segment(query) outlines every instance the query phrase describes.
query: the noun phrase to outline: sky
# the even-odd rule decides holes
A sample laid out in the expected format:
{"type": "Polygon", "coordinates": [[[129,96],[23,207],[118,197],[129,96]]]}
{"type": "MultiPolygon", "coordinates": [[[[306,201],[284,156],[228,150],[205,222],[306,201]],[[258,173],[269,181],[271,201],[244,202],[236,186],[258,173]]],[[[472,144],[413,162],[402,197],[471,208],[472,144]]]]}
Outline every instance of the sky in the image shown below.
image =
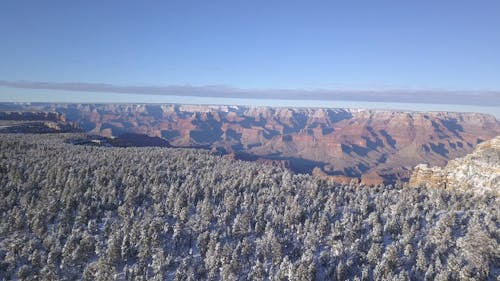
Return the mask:
{"type": "Polygon", "coordinates": [[[186,85],[191,86],[219,85],[244,89],[400,89],[500,91],[500,1],[443,0],[439,1],[402,1],[398,0],[300,1],[253,0],[209,1],[132,1],[122,0],[50,1],[2,0],[0,6],[0,81],[30,81],[60,83],[104,83],[113,85],[144,86],[186,85]]]}

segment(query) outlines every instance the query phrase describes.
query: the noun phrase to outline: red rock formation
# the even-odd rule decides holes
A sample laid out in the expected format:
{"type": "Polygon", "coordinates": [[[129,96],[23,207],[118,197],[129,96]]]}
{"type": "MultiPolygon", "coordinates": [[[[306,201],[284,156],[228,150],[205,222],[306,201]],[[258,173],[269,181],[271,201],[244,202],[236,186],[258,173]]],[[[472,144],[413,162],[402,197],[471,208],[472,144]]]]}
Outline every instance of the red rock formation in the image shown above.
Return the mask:
{"type": "Polygon", "coordinates": [[[500,195],[500,136],[477,145],[473,152],[463,157],[452,160],[443,168],[439,167],[430,167],[424,164],[418,165],[415,167],[410,180],[410,186],[418,186],[423,185],[432,188],[440,188],[451,189],[468,192],[481,193],[489,192],[496,195],[500,195]]]}
{"type": "Polygon", "coordinates": [[[411,112],[372,110],[278,108],[260,107],[168,105],[47,105],[45,110],[52,109],[67,114],[69,120],[81,122],[83,128],[94,133],[117,136],[126,132],[138,133],[166,138],[173,146],[205,147],[227,152],[244,152],[258,159],[287,160],[292,170],[311,173],[316,166],[327,175],[350,179],[356,178],[367,184],[392,183],[399,179],[408,180],[411,169],[419,163],[442,166],[449,160],[469,153],[476,144],[500,134],[500,124],[494,117],[482,114],[435,112],[411,112]]]}
{"type": "Polygon", "coordinates": [[[37,111],[0,111],[0,120],[4,120],[27,121],[41,121],[62,122],[66,122],[66,119],[64,115],[57,112],[37,111]]]}

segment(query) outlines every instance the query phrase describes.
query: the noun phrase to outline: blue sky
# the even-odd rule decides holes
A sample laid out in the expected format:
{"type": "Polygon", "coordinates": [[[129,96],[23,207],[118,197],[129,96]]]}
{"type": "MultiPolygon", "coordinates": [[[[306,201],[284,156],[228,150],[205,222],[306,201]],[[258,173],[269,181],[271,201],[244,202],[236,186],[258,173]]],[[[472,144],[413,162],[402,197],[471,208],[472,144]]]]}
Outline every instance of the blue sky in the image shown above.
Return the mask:
{"type": "Polygon", "coordinates": [[[0,3],[0,80],[11,81],[27,80],[32,81],[100,83],[123,85],[224,85],[248,89],[304,89],[373,89],[396,88],[401,89],[500,90],[500,1],[356,1],[275,1],[271,0],[233,1],[111,1],[40,1],[6,0],[0,3]]]}

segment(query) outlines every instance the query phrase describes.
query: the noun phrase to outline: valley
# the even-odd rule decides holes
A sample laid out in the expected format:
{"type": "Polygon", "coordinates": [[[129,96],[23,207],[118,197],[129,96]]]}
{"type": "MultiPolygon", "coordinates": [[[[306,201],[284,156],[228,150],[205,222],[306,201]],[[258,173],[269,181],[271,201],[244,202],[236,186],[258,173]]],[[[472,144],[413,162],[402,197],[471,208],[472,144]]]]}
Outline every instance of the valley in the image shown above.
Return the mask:
{"type": "Polygon", "coordinates": [[[133,139],[155,140],[176,147],[211,149],[229,158],[247,161],[256,161],[270,165],[287,168],[297,173],[307,173],[345,183],[353,181],[369,185],[392,184],[398,181],[408,182],[412,169],[419,164],[427,164],[431,166],[444,166],[449,160],[469,154],[475,145],[500,134],[500,123],[491,115],[473,113],[392,111],[384,110],[296,108],[195,105],[150,104],[12,104],[11,110],[28,110],[58,114],[67,121],[76,124],[85,132],[107,137],[134,136],[133,139]]]}

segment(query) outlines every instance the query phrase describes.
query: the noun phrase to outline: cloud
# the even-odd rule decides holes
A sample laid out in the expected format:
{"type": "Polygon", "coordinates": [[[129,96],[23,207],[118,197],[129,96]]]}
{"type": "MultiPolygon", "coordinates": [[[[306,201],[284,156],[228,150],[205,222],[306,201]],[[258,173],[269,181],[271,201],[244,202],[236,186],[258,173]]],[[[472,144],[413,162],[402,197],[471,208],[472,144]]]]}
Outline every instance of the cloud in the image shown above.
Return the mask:
{"type": "Polygon", "coordinates": [[[246,98],[308,100],[336,100],[415,103],[448,104],[500,106],[500,91],[462,91],[393,89],[356,90],[336,89],[241,89],[228,86],[216,85],[195,86],[187,85],[149,86],[117,85],[97,83],[70,83],[23,81],[0,81],[0,86],[17,88],[34,89],[64,90],[68,91],[91,92],[160,95],[190,96],[207,97],[246,98]]]}

